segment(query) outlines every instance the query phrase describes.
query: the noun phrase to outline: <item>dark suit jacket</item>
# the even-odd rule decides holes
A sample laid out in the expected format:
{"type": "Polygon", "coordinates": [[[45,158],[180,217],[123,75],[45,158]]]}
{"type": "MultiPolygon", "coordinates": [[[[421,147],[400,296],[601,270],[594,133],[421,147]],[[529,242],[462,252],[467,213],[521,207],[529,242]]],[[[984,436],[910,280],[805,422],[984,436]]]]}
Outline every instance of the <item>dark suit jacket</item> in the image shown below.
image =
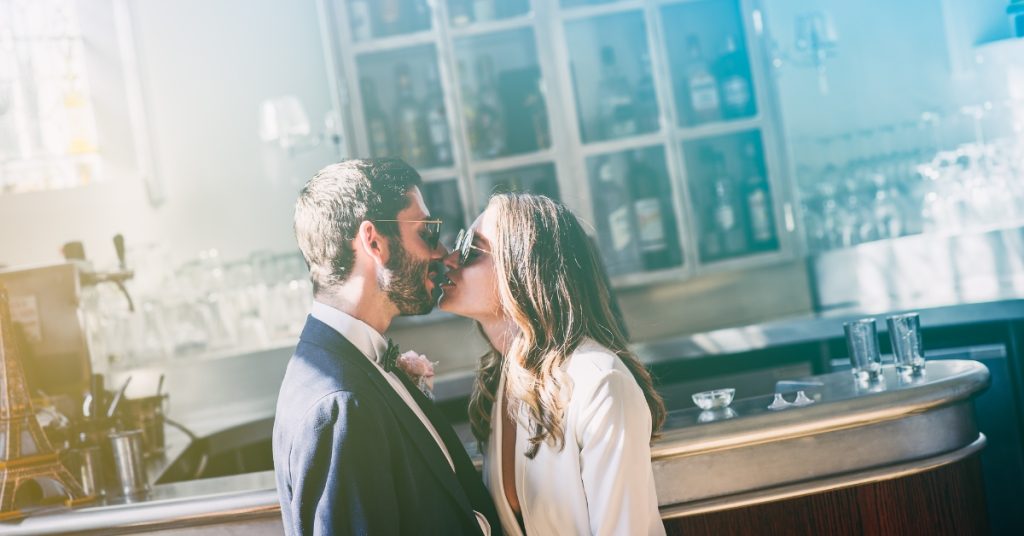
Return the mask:
{"type": "Polygon", "coordinates": [[[369,359],[337,331],[309,316],[295,352],[288,365],[279,395],[273,434],[273,457],[284,526],[288,535],[335,534],[481,534],[473,509],[487,516],[494,534],[501,534],[499,519],[489,495],[456,434],[437,409],[406,378],[405,383],[441,437],[457,469],[454,473],[431,434],[369,359]]]}

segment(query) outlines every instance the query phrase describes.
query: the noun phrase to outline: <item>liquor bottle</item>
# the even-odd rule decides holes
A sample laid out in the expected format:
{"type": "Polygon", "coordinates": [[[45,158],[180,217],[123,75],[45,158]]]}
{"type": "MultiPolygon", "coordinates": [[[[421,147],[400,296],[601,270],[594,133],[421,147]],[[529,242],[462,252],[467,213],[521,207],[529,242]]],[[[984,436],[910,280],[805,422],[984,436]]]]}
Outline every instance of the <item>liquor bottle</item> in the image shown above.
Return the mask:
{"type": "Polygon", "coordinates": [[[375,2],[378,8],[377,12],[379,23],[375,27],[381,28],[381,35],[385,36],[397,34],[403,32],[403,27],[402,12],[400,4],[400,0],[378,0],[379,3],[375,2]]]}
{"type": "Polygon", "coordinates": [[[753,143],[747,143],[744,147],[745,164],[748,170],[745,183],[745,198],[748,220],[748,240],[754,249],[763,249],[770,248],[775,242],[775,237],[772,213],[772,208],[766,180],[760,168],[760,159],[757,149],[753,143]]]}
{"type": "Polygon", "coordinates": [[[742,229],[739,224],[732,188],[733,180],[727,173],[724,158],[721,154],[716,154],[713,160],[714,169],[713,178],[713,221],[715,233],[717,234],[722,248],[722,256],[733,256],[742,252],[745,248],[745,240],[742,229]]]}
{"type": "Polygon", "coordinates": [[[422,165],[428,163],[428,150],[429,144],[425,119],[414,96],[409,68],[405,62],[396,65],[397,94],[396,111],[396,125],[395,130],[398,141],[398,152],[400,157],[413,166],[422,165]]]}
{"type": "Polygon", "coordinates": [[[474,0],[473,5],[474,22],[484,22],[492,20],[495,18],[495,0],[474,0]]]}
{"type": "Polygon", "coordinates": [[[368,0],[352,0],[350,3],[350,10],[351,24],[353,31],[353,37],[355,41],[364,41],[370,39],[373,35],[372,16],[368,0]]]}
{"type": "Polygon", "coordinates": [[[478,158],[492,158],[505,154],[505,134],[501,103],[495,79],[493,60],[490,55],[485,54],[478,59],[476,64],[478,86],[476,96],[474,110],[474,126],[476,143],[473,147],[474,155],[478,158]]]}
{"type": "Polygon", "coordinates": [[[641,53],[640,60],[641,77],[636,86],[634,96],[636,121],[639,132],[652,132],[660,130],[660,119],[649,54],[646,49],[641,53]]]}
{"type": "Polygon", "coordinates": [[[529,115],[530,120],[531,132],[537,149],[546,149],[551,145],[545,99],[543,82],[537,79],[536,90],[528,93],[524,101],[524,107],[529,115]]]}
{"type": "Polygon", "coordinates": [[[687,59],[686,74],[687,78],[685,86],[688,96],[685,106],[689,113],[690,124],[699,124],[719,119],[721,113],[717,82],[711,73],[702,52],[699,40],[696,35],[690,35],[687,40],[687,59]]]}
{"type": "Polygon", "coordinates": [[[647,271],[665,268],[672,264],[666,226],[668,219],[664,217],[665,197],[662,192],[659,174],[645,162],[642,152],[633,151],[629,163],[629,183],[636,222],[637,236],[644,267],[647,271]]]}
{"type": "Polygon", "coordinates": [[[427,83],[427,95],[424,100],[426,111],[427,130],[432,149],[431,154],[431,164],[438,166],[448,166],[452,161],[450,135],[445,103],[436,65],[432,64],[428,66],[427,83]]]}
{"type": "Polygon", "coordinates": [[[616,274],[640,271],[642,267],[640,263],[640,254],[636,238],[635,218],[629,193],[624,186],[628,170],[625,154],[617,153],[605,157],[598,167],[597,172],[598,178],[595,196],[598,206],[598,217],[603,219],[606,232],[601,233],[601,247],[610,273],[616,274]]]}
{"type": "Polygon", "coordinates": [[[391,123],[380,105],[377,90],[374,80],[369,78],[362,78],[361,84],[362,97],[365,105],[364,109],[366,126],[371,155],[377,157],[394,155],[394,149],[392,145],[391,123]]]}
{"type": "Polygon", "coordinates": [[[637,131],[636,114],[633,99],[633,91],[627,79],[618,68],[614,49],[608,45],[601,49],[601,79],[598,91],[599,119],[605,139],[617,138],[633,134],[637,131]]]}
{"type": "Polygon", "coordinates": [[[738,49],[735,38],[730,35],[726,40],[724,52],[716,63],[716,74],[720,84],[722,116],[726,119],[732,119],[746,117],[753,115],[755,110],[749,77],[749,66],[745,53],[738,49]]]}

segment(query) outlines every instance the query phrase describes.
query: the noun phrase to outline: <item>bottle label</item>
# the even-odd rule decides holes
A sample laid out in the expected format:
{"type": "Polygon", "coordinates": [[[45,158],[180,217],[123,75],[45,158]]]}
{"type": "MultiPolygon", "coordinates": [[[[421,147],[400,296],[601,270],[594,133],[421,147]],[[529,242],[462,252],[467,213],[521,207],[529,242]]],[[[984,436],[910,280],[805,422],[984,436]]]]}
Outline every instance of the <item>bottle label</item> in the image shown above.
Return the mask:
{"type": "Polygon", "coordinates": [[[660,202],[657,198],[648,198],[635,201],[634,205],[637,221],[638,234],[640,242],[640,247],[643,252],[664,250],[667,246],[662,218],[660,202]]]}
{"type": "Polygon", "coordinates": [[[690,82],[691,104],[694,111],[701,112],[717,110],[719,106],[719,99],[714,79],[710,76],[706,75],[698,75],[691,78],[690,82]]]}
{"type": "Polygon", "coordinates": [[[735,214],[733,208],[728,205],[722,205],[715,209],[715,219],[719,229],[726,232],[732,230],[735,225],[735,214]]]}
{"type": "Polygon", "coordinates": [[[744,108],[749,102],[751,98],[751,94],[748,81],[739,75],[728,78],[723,84],[723,99],[726,105],[732,108],[744,108]]]}
{"type": "Polygon", "coordinates": [[[757,188],[748,195],[748,206],[750,213],[750,217],[753,237],[756,242],[764,242],[769,241],[772,237],[772,232],[765,193],[763,189],[757,188]]]}
{"type": "Polygon", "coordinates": [[[609,214],[610,231],[613,248],[617,251],[621,251],[626,249],[632,239],[632,231],[629,219],[629,214],[628,207],[624,205],[609,214]]]}

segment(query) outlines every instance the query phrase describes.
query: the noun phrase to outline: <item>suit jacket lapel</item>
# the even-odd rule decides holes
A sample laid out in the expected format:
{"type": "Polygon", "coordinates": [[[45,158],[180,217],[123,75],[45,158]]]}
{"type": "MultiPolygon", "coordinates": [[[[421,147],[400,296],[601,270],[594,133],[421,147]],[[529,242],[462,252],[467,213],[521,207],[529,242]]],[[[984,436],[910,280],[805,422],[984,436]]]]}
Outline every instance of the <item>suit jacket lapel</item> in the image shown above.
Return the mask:
{"type": "MultiPolygon", "coordinates": [[[[363,372],[370,384],[376,388],[410,437],[415,451],[420,452],[425,465],[431,470],[464,512],[472,516],[472,506],[465,492],[433,437],[413,411],[388,382],[370,360],[349,341],[332,328],[314,318],[309,317],[301,338],[313,344],[323,347],[363,372]]],[[[402,379],[404,374],[395,374],[402,379]]],[[[477,525],[474,517],[472,524],[477,525]]],[[[442,440],[447,442],[442,434],[442,440]]]]}
{"type": "Polygon", "coordinates": [[[437,431],[453,460],[457,470],[460,465],[473,467],[472,463],[464,446],[451,426],[437,408],[411,381],[405,373],[400,372],[395,375],[400,378],[403,384],[437,431]]]}
{"type": "Polygon", "coordinates": [[[485,487],[463,444],[436,405],[425,396],[410,380],[402,371],[395,375],[401,379],[406,388],[431,422],[443,441],[452,459],[455,466],[458,478],[473,504],[473,508],[487,517],[492,528],[492,534],[498,534],[496,527],[500,527],[500,520],[489,493],[485,487]]]}

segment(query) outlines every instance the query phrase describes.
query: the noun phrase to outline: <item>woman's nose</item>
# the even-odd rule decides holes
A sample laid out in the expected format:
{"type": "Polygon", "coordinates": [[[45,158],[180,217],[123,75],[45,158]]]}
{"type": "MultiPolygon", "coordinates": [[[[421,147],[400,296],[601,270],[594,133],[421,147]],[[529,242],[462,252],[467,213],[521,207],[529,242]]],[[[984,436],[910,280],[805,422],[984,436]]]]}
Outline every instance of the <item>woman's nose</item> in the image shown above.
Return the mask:
{"type": "Polygon", "coordinates": [[[450,270],[458,269],[460,266],[458,259],[458,254],[456,251],[452,251],[445,256],[443,260],[445,266],[450,270]]]}
{"type": "Polygon", "coordinates": [[[450,253],[446,245],[442,242],[438,241],[436,246],[433,251],[434,255],[433,259],[442,260],[448,257],[450,253]]]}

